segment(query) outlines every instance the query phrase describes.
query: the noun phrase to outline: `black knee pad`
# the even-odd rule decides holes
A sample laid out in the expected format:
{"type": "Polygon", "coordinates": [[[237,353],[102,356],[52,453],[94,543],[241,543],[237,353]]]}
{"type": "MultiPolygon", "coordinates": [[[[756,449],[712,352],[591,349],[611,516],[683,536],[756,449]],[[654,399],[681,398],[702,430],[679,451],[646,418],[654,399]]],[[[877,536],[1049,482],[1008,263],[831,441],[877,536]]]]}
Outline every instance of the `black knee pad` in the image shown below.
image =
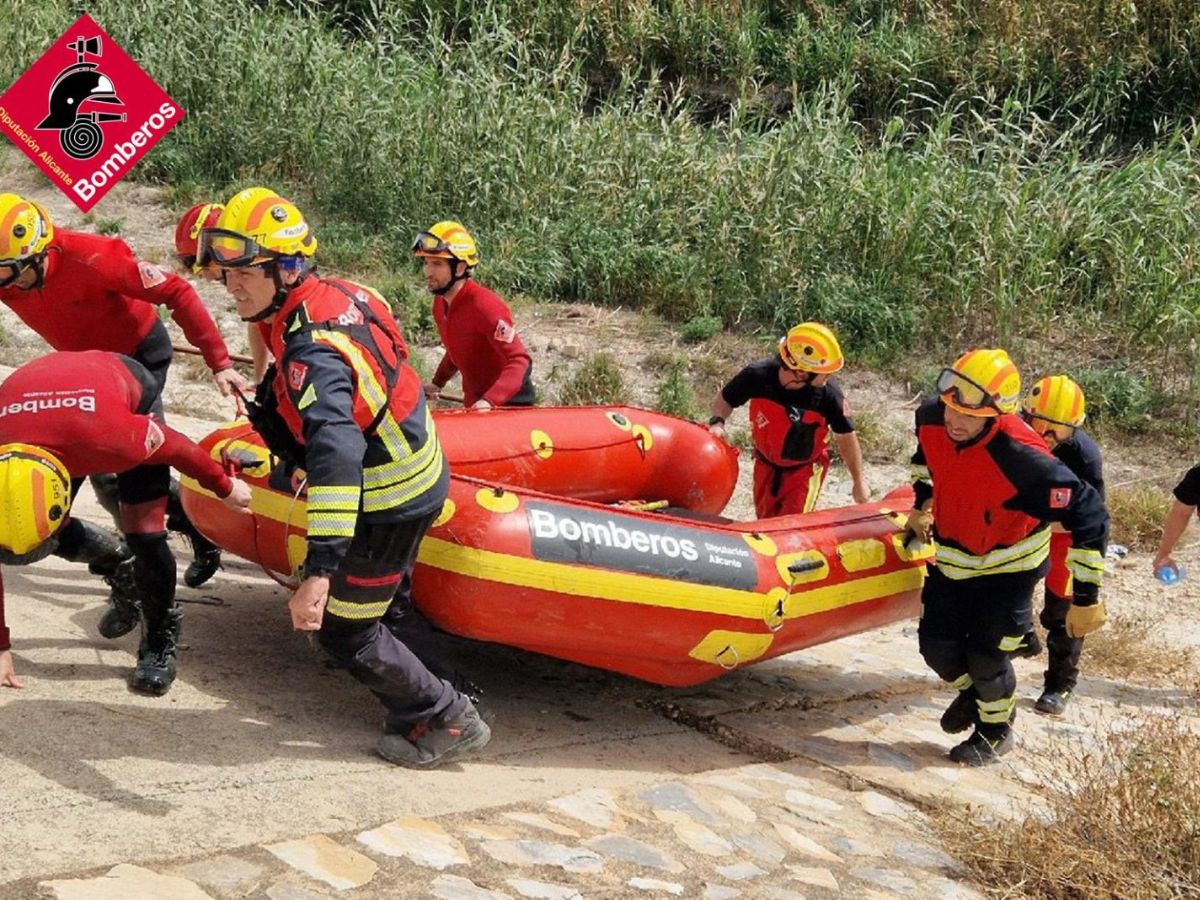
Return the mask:
{"type": "Polygon", "coordinates": [[[919,636],[919,649],[923,658],[932,670],[945,681],[952,682],[964,673],[966,666],[966,660],[963,647],[959,641],[919,636]]]}
{"type": "Polygon", "coordinates": [[[1008,654],[998,650],[985,652],[975,649],[967,649],[967,667],[973,681],[979,699],[983,701],[992,701],[1011,696],[1016,689],[1016,675],[1008,654]]]}
{"type": "Polygon", "coordinates": [[[72,517],[58,534],[58,547],[54,554],[69,561],[87,563],[94,574],[110,575],[119,564],[129,559],[132,554],[127,545],[111,532],[92,523],[72,517]]]}

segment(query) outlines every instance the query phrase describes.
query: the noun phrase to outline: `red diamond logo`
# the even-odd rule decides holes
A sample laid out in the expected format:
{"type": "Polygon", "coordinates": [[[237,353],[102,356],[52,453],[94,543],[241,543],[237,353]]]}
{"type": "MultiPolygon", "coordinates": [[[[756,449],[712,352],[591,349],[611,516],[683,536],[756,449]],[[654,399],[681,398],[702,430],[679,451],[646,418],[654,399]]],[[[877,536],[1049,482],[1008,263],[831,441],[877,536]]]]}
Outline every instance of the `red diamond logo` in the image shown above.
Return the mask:
{"type": "Polygon", "coordinates": [[[185,112],[87,15],[82,15],[0,98],[0,130],[20,149],[84,212],[90,210],[168,131],[182,120],[185,112]]]}

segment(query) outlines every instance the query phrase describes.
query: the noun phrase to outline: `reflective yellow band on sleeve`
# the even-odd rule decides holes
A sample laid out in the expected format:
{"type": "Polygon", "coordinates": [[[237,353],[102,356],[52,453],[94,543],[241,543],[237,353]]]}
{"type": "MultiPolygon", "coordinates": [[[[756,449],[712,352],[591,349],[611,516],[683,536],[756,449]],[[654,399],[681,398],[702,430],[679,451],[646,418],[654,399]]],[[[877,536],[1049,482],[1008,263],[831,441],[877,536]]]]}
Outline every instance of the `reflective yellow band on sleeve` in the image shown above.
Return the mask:
{"type": "Polygon", "coordinates": [[[357,603],[341,600],[331,596],[328,601],[326,608],[326,612],[343,619],[359,620],[380,618],[386,613],[391,603],[391,599],[368,603],[357,603]]]}

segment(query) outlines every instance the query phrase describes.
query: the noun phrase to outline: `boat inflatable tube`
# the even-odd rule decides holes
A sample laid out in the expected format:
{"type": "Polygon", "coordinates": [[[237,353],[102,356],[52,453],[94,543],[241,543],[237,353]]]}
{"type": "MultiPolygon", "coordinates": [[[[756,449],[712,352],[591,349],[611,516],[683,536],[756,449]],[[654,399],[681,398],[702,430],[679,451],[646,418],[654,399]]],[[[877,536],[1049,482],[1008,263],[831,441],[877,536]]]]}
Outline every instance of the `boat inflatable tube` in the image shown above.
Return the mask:
{"type": "MultiPolygon", "coordinates": [[[[692,686],[753,663],[916,615],[929,548],[904,548],[901,530],[913,496],[906,486],[877,503],[749,522],[731,522],[712,514],[726,503],[736,477],[736,454],[695,424],[631,408],[591,410],[634,439],[607,443],[571,429],[573,410],[537,409],[439,414],[438,428],[452,466],[450,497],[422,543],[414,577],[415,603],[438,627],[460,636],[500,643],[666,685],[692,686]],[[518,456],[505,455],[502,444],[520,432],[524,442],[518,456]],[[688,472],[693,462],[715,489],[688,472]],[[494,420],[505,420],[507,426],[490,436],[494,420]]],[[[287,577],[296,571],[306,551],[304,494],[277,470],[258,436],[245,422],[220,428],[201,442],[214,458],[238,457],[253,495],[250,515],[234,513],[191,479],[183,479],[183,503],[194,524],[224,549],[287,577]]]]}

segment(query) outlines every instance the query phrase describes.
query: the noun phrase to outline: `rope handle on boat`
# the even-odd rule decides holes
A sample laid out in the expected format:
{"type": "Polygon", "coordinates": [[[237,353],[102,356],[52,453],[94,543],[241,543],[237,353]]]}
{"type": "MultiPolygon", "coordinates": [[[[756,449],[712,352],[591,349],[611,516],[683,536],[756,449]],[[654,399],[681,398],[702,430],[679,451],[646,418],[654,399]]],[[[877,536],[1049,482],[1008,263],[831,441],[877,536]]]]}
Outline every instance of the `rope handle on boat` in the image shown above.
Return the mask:
{"type": "Polygon", "coordinates": [[[788,565],[787,570],[793,577],[786,594],[777,601],[773,611],[763,615],[764,625],[773,633],[778,632],[786,622],[785,605],[790,598],[795,585],[795,576],[820,569],[825,565],[825,561],[809,558],[801,558],[788,565]]]}
{"type": "Polygon", "coordinates": [[[740,665],[740,658],[736,648],[729,644],[714,656],[714,660],[720,667],[727,671],[731,671],[740,665]],[[721,657],[725,655],[727,652],[733,654],[733,662],[729,664],[722,662],[721,657]]]}

